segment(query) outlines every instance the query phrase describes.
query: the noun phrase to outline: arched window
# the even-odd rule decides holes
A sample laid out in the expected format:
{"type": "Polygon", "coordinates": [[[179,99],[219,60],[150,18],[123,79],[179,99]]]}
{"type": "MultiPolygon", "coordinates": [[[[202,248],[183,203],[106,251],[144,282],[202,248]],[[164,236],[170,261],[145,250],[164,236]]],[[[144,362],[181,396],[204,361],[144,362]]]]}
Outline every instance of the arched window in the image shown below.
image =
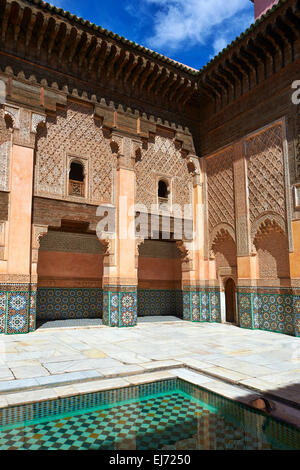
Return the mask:
{"type": "Polygon", "coordinates": [[[78,162],[74,161],[72,161],[70,166],[69,177],[69,195],[75,196],[84,197],[84,168],[82,164],[78,162]]]}

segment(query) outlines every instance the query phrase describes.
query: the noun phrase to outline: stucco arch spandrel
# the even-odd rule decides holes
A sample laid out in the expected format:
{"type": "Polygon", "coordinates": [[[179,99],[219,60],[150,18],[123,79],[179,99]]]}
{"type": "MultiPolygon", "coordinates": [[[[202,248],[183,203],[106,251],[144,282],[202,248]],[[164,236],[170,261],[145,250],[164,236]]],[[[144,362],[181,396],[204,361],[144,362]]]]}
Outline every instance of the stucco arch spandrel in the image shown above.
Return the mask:
{"type": "Polygon", "coordinates": [[[214,243],[217,241],[217,238],[226,234],[230,235],[234,242],[236,242],[235,230],[234,229],[230,224],[226,223],[221,223],[214,227],[210,235],[209,251],[212,251],[214,243]]]}
{"type": "Polygon", "coordinates": [[[286,232],[286,224],[284,218],[278,214],[271,212],[266,212],[255,219],[251,225],[251,242],[253,243],[255,238],[259,231],[261,227],[268,223],[274,224],[275,223],[285,234],[286,232]]]}
{"type": "Polygon", "coordinates": [[[19,128],[20,125],[19,108],[17,108],[17,107],[5,104],[3,108],[3,118],[7,120],[8,120],[9,123],[11,127],[15,128],[19,128]]]}

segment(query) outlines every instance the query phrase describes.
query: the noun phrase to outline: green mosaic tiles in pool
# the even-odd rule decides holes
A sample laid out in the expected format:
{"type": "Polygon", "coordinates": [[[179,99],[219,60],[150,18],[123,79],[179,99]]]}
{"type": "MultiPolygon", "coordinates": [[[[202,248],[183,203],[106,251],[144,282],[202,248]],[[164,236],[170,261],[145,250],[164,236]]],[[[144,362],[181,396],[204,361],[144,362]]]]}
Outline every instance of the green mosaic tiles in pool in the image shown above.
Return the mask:
{"type": "Polygon", "coordinates": [[[0,450],[128,450],[143,450],[244,449],[254,450],[259,449],[300,449],[300,433],[288,425],[269,418],[242,405],[238,404],[179,379],[170,379],[165,381],[84,395],[28,405],[12,407],[1,412],[0,441],[0,450]]]}

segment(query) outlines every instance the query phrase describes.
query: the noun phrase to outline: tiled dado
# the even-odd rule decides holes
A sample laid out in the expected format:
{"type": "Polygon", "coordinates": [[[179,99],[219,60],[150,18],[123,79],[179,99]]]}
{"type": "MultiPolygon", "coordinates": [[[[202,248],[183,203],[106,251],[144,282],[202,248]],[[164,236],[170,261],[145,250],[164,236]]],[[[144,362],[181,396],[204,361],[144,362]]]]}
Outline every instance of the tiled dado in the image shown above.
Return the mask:
{"type": "Polygon", "coordinates": [[[191,287],[183,290],[183,316],[184,320],[196,322],[217,322],[221,323],[221,315],[220,292],[215,288],[195,288],[191,287]]]}
{"type": "Polygon", "coordinates": [[[102,318],[103,303],[102,302],[103,292],[101,288],[48,288],[39,287],[37,291],[37,320],[57,320],[91,318],[102,318]]]}
{"type": "Polygon", "coordinates": [[[120,286],[116,287],[108,286],[110,287],[104,287],[103,292],[103,324],[112,327],[131,327],[137,325],[137,287],[120,286]]]}
{"type": "Polygon", "coordinates": [[[259,329],[291,335],[300,337],[300,292],[289,289],[265,288],[267,289],[252,289],[240,288],[237,295],[238,299],[238,305],[240,324],[241,328],[255,329],[259,329]]]}
{"type": "Polygon", "coordinates": [[[138,289],[138,316],[177,316],[182,318],[183,307],[182,300],[182,290],[138,289]]]}
{"type": "Polygon", "coordinates": [[[25,284],[0,284],[0,333],[11,334],[24,334],[35,330],[36,295],[36,286],[25,284]]]}

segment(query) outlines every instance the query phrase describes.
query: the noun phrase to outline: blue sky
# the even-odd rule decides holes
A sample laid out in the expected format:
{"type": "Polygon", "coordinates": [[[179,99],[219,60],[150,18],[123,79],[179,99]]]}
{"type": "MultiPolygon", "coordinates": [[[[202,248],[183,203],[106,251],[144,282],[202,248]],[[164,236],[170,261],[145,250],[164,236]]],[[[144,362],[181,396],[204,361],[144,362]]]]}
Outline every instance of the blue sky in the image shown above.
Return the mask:
{"type": "Polygon", "coordinates": [[[253,3],[249,0],[52,0],[51,3],[107,29],[189,66],[199,69],[242,32],[254,22],[254,10],[253,3]]]}

